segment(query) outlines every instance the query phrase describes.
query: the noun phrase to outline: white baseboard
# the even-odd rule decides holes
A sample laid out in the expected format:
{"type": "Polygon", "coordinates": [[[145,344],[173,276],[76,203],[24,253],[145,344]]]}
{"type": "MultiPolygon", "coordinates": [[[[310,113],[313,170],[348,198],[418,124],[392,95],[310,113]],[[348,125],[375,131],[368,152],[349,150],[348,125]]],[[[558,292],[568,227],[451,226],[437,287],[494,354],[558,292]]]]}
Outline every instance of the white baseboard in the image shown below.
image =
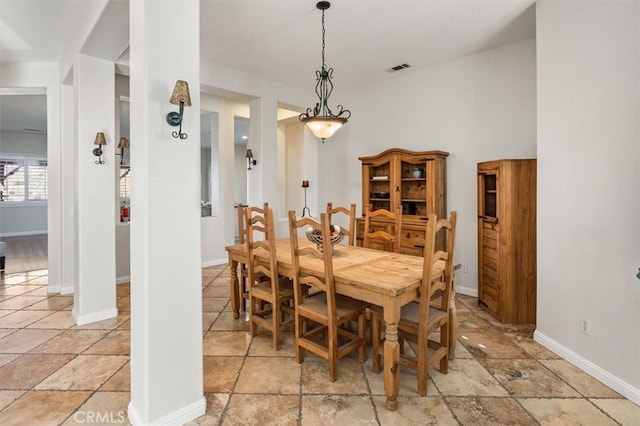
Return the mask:
{"type": "Polygon", "coordinates": [[[6,237],[23,236],[48,234],[48,230],[35,230],[37,231],[32,231],[14,232],[4,233],[0,234],[0,237],[6,237]]]}
{"type": "Polygon", "coordinates": [[[456,293],[462,294],[474,297],[478,297],[478,292],[477,288],[471,288],[459,286],[456,285],[455,289],[456,293]]]}
{"type": "Polygon", "coordinates": [[[147,425],[151,426],[155,425],[170,426],[174,425],[178,426],[184,424],[205,414],[207,404],[205,396],[191,404],[190,404],[151,422],[146,421],[139,415],[131,401],[128,406],[128,417],[131,424],[135,426],[138,425],[147,425]]]}
{"type": "Polygon", "coordinates": [[[59,292],[62,295],[74,294],[74,287],[72,286],[61,286],[59,292]]]}
{"type": "Polygon", "coordinates": [[[537,329],[534,333],[534,340],[561,357],[581,370],[595,378],[630,400],[636,404],[640,405],[640,389],[634,387],[630,384],[608,372],[600,367],[540,332],[537,329]]]}
{"type": "Polygon", "coordinates": [[[72,316],[77,325],[83,325],[104,320],[114,318],[118,316],[118,309],[116,308],[80,315],[78,314],[76,305],[72,310],[72,316]]]}
{"type": "Polygon", "coordinates": [[[216,266],[226,264],[228,263],[228,258],[223,258],[221,259],[216,259],[208,261],[202,262],[202,266],[203,268],[205,267],[216,266]]]}
{"type": "Polygon", "coordinates": [[[130,283],[130,276],[125,276],[121,277],[117,277],[116,282],[116,284],[130,283]]]}

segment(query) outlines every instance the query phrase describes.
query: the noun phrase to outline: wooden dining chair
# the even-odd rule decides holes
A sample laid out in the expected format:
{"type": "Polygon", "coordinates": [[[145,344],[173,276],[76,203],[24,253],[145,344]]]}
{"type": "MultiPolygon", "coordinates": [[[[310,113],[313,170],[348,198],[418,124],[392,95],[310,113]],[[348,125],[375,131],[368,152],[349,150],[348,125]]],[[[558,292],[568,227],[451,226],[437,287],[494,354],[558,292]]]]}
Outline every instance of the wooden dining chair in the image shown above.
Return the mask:
{"type": "Polygon", "coordinates": [[[333,207],[333,203],[329,202],[327,205],[327,215],[328,215],[330,224],[333,225],[334,224],[333,215],[341,213],[347,216],[348,227],[340,226],[341,231],[348,237],[348,245],[353,246],[355,243],[355,226],[356,206],[355,202],[351,204],[349,210],[345,207],[333,207]]]}
{"type": "Polygon", "coordinates": [[[268,207],[268,203],[264,203],[264,208],[252,207],[246,208],[246,242],[248,254],[248,283],[250,319],[250,330],[251,336],[256,336],[258,325],[272,332],[273,350],[279,350],[281,331],[294,325],[294,310],[292,306],[294,295],[291,281],[278,275],[275,230],[272,210],[268,207]]]}
{"type": "Polygon", "coordinates": [[[365,210],[365,216],[363,242],[363,247],[369,248],[382,249],[387,251],[398,252],[400,247],[401,230],[402,220],[402,206],[398,206],[393,212],[383,209],[371,210],[371,205],[366,205],[365,210]],[[373,222],[377,219],[386,219],[386,221],[381,223],[387,223],[385,230],[379,229],[379,225],[374,227],[373,222]]]}
{"type": "Polygon", "coordinates": [[[321,213],[321,224],[307,217],[296,220],[295,211],[289,211],[290,240],[291,254],[294,276],[296,362],[303,362],[306,350],[327,360],[329,365],[329,376],[331,383],[337,379],[337,363],[339,359],[356,350],[358,351],[358,360],[362,363],[366,360],[365,345],[366,338],[365,331],[366,327],[365,314],[368,304],[336,293],[333,271],[332,249],[329,240],[329,216],[325,213],[321,213]],[[309,227],[321,230],[323,236],[322,251],[318,250],[315,245],[299,244],[298,229],[309,227]],[[323,266],[322,273],[314,274],[304,271],[304,263],[321,261],[323,266]],[[320,291],[311,296],[305,295],[306,286],[314,286],[320,291]],[[357,322],[357,333],[344,326],[352,321],[357,322]]]}
{"type": "MultiPolygon", "coordinates": [[[[398,338],[400,346],[400,364],[417,371],[418,393],[424,397],[427,392],[428,371],[439,362],[440,373],[448,374],[450,327],[449,321],[450,295],[452,284],[454,244],[457,214],[453,211],[448,220],[444,219],[437,220],[434,214],[428,215],[423,265],[423,275],[418,302],[414,301],[402,307],[400,321],[398,325],[398,338]],[[434,251],[437,232],[446,233],[446,249],[434,251]],[[415,356],[411,356],[404,349],[404,340],[414,343],[415,356]],[[438,301],[437,306],[433,306],[434,299],[438,301]],[[440,331],[437,337],[435,331],[440,331]]],[[[372,368],[375,373],[380,373],[384,340],[381,335],[385,323],[381,310],[371,309],[371,326],[373,353],[372,368]]]]}
{"type": "MultiPolygon", "coordinates": [[[[241,309],[246,312],[246,305],[249,298],[249,294],[247,285],[248,279],[248,272],[247,265],[243,263],[239,263],[239,269],[238,267],[239,274],[241,309]]],[[[246,215],[245,211],[247,206],[240,203],[237,206],[238,236],[238,244],[245,244],[246,238],[246,215]]]]}

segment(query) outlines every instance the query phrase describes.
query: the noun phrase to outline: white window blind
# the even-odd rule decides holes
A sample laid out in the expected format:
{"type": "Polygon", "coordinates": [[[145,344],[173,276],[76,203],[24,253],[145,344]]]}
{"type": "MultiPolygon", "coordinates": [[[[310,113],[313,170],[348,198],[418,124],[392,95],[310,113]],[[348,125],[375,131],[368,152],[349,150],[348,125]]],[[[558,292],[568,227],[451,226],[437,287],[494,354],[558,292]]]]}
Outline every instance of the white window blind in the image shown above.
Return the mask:
{"type": "Polygon", "coordinates": [[[24,157],[0,157],[0,202],[14,202],[47,201],[47,161],[43,159],[24,157]]]}
{"type": "Polygon", "coordinates": [[[130,167],[120,167],[120,198],[130,198],[130,167]]]}

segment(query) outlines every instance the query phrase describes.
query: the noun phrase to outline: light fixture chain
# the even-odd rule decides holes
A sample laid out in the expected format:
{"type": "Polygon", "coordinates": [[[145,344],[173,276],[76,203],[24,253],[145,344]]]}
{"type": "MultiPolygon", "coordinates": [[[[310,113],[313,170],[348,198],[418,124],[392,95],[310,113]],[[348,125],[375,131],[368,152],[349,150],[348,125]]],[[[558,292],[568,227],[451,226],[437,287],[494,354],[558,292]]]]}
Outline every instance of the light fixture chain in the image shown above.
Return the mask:
{"type": "Polygon", "coordinates": [[[322,11],[322,67],[324,70],[325,66],[325,13],[323,9],[322,11]]]}

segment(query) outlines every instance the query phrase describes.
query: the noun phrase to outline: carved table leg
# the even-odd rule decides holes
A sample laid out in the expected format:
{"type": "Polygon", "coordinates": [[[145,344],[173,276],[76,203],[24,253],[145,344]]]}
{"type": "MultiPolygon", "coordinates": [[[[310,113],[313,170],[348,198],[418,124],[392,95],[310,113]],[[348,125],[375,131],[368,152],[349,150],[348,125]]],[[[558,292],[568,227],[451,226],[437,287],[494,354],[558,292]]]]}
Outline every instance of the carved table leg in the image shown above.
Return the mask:
{"type": "Polygon", "coordinates": [[[400,316],[400,307],[393,303],[389,303],[384,306],[384,313],[386,328],[386,334],[384,346],[384,387],[387,398],[386,405],[389,410],[394,411],[397,409],[397,398],[399,391],[399,371],[400,349],[398,338],[398,324],[400,316]]]}
{"type": "Polygon", "coordinates": [[[449,317],[449,339],[448,356],[449,360],[454,360],[455,356],[455,352],[457,341],[457,311],[455,301],[455,282],[456,281],[452,280],[452,286],[450,298],[449,317]]]}
{"type": "Polygon", "coordinates": [[[234,318],[237,319],[239,318],[239,304],[240,306],[239,294],[238,267],[238,261],[230,259],[229,261],[230,271],[230,290],[231,306],[234,318]]]}

